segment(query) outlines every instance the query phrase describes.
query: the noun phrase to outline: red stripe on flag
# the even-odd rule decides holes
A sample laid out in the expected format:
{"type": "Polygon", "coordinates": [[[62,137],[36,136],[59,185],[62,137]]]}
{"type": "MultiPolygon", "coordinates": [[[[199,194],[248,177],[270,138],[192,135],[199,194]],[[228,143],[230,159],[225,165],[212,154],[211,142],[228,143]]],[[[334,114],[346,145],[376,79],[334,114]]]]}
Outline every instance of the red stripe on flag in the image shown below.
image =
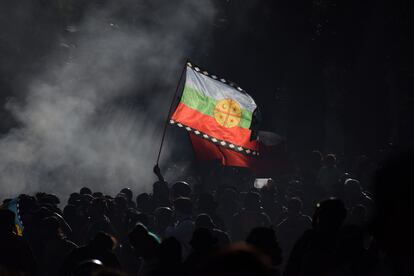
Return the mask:
{"type": "Polygon", "coordinates": [[[257,150],[257,141],[250,141],[251,131],[250,129],[238,127],[226,128],[218,124],[216,120],[212,117],[204,114],[198,111],[188,107],[184,103],[179,103],[172,117],[173,120],[187,126],[200,131],[217,139],[227,141],[227,142],[253,150],[257,150]]]}

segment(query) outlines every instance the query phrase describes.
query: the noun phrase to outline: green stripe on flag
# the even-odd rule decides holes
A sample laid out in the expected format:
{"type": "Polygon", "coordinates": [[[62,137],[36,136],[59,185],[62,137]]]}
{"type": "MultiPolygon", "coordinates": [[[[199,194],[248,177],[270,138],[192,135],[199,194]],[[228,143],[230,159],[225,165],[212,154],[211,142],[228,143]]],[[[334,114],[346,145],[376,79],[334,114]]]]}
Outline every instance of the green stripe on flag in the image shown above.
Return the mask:
{"type": "Polygon", "coordinates": [[[214,109],[216,105],[217,101],[209,97],[207,97],[201,94],[196,90],[190,87],[186,86],[185,87],[182,95],[181,102],[183,103],[187,106],[200,112],[206,115],[213,116],[214,109]]]}
{"type": "MultiPolygon", "coordinates": [[[[214,110],[217,103],[217,100],[211,98],[202,94],[196,90],[188,86],[185,86],[181,99],[181,102],[187,106],[209,116],[214,117],[214,110]]],[[[251,124],[252,116],[252,112],[245,109],[241,109],[242,113],[240,122],[238,126],[244,128],[249,128],[251,124]]]]}

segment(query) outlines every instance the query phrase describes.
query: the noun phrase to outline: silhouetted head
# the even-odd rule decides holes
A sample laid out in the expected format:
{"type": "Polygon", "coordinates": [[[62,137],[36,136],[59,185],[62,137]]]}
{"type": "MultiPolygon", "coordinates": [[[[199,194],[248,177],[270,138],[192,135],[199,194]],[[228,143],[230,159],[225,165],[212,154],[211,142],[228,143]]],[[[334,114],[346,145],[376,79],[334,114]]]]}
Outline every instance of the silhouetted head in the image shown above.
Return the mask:
{"type": "Polygon", "coordinates": [[[130,188],[124,188],[119,192],[122,193],[123,193],[128,201],[132,201],[133,195],[133,193],[130,188]]]}
{"type": "Polygon", "coordinates": [[[219,200],[220,204],[225,205],[226,205],[230,203],[236,203],[238,200],[238,193],[235,189],[231,188],[225,188],[221,194],[219,198],[219,200]]]}
{"type": "Polygon", "coordinates": [[[184,197],[190,197],[191,195],[191,188],[189,184],[183,181],[179,181],[175,183],[174,183],[171,188],[173,198],[184,197]]]}
{"type": "Polygon", "coordinates": [[[301,199],[297,197],[293,197],[287,201],[287,205],[288,211],[289,216],[296,216],[300,214],[301,214],[302,210],[303,203],[302,203],[301,199]]]}
{"type": "Polygon", "coordinates": [[[104,194],[101,192],[95,192],[91,195],[95,198],[104,198],[104,194]]]}
{"type": "Polygon", "coordinates": [[[127,210],[128,208],[128,200],[125,194],[121,193],[120,192],[115,198],[114,202],[117,209],[119,211],[123,212],[127,210]]]}
{"type": "Polygon", "coordinates": [[[44,204],[57,205],[60,203],[60,200],[56,195],[52,194],[48,194],[44,193],[43,195],[38,198],[39,201],[44,204]]]}
{"type": "Polygon", "coordinates": [[[249,211],[257,211],[261,210],[261,195],[255,192],[249,192],[245,195],[244,202],[244,208],[249,211]]]}
{"type": "Polygon", "coordinates": [[[215,228],[217,228],[216,227],[213,222],[211,218],[208,214],[199,214],[196,219],[195,222],[195,227],[198,228],[205,228],[211,230],[215,228]]]}
{"type": "Polygon", "coordinates": [[[311,167],[315,169],[321,168],[320,167],[321,165],[323,160],[323,156],[321,152],[317,150],[313,150],[310,155],[310,159],[311,167]]]}
{"type": "Polygon", "coordinates": [[[253,275],[258,276],[265,276],[269,275],[270,265],[270,261],[262,254],[253,247],[243,243],[234,244],[221,250],[216,254],[207,260],[205,264],[201,269],[200,275],[207,276],[249,276],[253,275]]]}
{"type": "Polygon", "coordinates": [[[34,221],[37,222],[39,222],[45,218],[51,216],[55,215],[54,214],[51,210],[46,207],[42,207],[33,212],[34,221]]]}
{"type": "Polygon", "coordinates": [[[68,220],[72,222],[73,220],[78,218],[79,215],[78,210],[75,205],[69,204],[65,206],[63,210],[63,218],[64,216],[65,220],[68,220]]]}
{"type": "Polygon", "coordinates": [[[174,206],[175,212],[179,215],[183,215],[188,216],[192,215],[193,204],[189,198],[181,197],[174,200],[174,206]]]}
{"type": "Polygon", "coordinates": [[[153,184],[153,194],[155,197],[159,197],[168,199],[169,197],[169,193],[170,191],[167,182],[163,181],[158,181],[153,184]]]}
{"type": "Polygon", "coordinates": [[[331,167],[335,166],[337,161],[336,158],[337,157],[333,154],[327,154],[324,159],[324,162],[326,166],[331,167]]]}
{"type": "Polygon", "coordinates": [[[11,201],[13,200],[10,198],[6,198],[4,199],[3,200],[2,204],[0,204],[0,205],[4,205],[5,206],[6,205],[11,201]]]}
{"type": "Polygon", "coordinates": [[[334,233],[340,228],[346,217],[347,213],[346,209],[343,202],[339,199],[335,198],[330,198],[317,203],[316,209],[313,218],[313,225],[314,229],[321,232],[330,233],[334,233]]]}
{"type": "Polygon", "coordinates": [[[313,150],[313,151],[308,152],[307,151],[303,157],[303,164],[305,171],[310,170],[310,172],[316,173],[320,168],[322,164],[323,160],[323,156],[321,152],[317,150],[313,150]]]}
{"type": "Polygon", "coordinates": [[[162,228],[164,228],[168,226],[171,222],[172,221],[173,211],[168,207],[158,207],[154,212],[156,220],[157,225],[162,228]]]}
{"type": "Polygon", "coordinates": [[[90,188],[86,187],[82,187],[80,190],[80,194],[83,195],[87,195],[85,194],[92,195],[92,192],[90,188]]]}
{"type": "Polygon", "coordinates": [[[46,239],[58,237],[62,235],[62,231],[58,220],[56,217],[52,216],[44,218],[41,222],[40,225],[42,232],[42,234],[46,239]]]}
{"type": "Polygon", "coordinates": [[[139,243],[143,236],[144,236],[148,234],[148,230],[147,227],[142,224],[138,223],[138,225],[137,223],[131,232],[130,232],[128,236],[131,243],[139,243]]]}
{"type": "Polygon", "coordinates": [[[39,207],[39,206],[36,200],[33,196],[30,196],[25,194],[21,194],[20,196],[19,194],[19,210],[21,214],[23,214],[27,212],[30,212],[34,210],[39,207]]]}
{"type": "Polygon", "coordinates": [[[214,212],[215,208],[216,210],[217,205],[216,201],[214,199],[213,195],[205,193],[206,194],[200,194],[198,198],[198,211],[201,213],[207,213],[214,212]]]}
{"type": "Polygon", "coordinates": [[[195,251],[206,251],[210,250],[214,247],[218,240],[214,238],[212,233],[209,229],[203,228],[197,228],[194,232],[192,238],[190,242],[190,244],[195,251]]]}
{"type": "Polygon", "coordinates": [[[70,204],[77,205],[81,199],[81,197],[79,193],[71,193],[68,200],[68,204],[70,204]]]}
{"type": "Polygon", "coordinates": [[[107,205],[105,200],[100,198],[95,198],[97,199],[93,199],[89,208],[89,211],[91,215],[95,216],[99,216],[105,214],[107,211],[107,205]]]}
{"type": "Polygon", "coordinates": [[[137,256],[145,258],[150,258],[155,256],[160,242],[159,238],[148,230],[145,226],[141,224],[137,224],[133,230],[129,233],[128,237],[131,244],[134,248],[137,256]]]}
{"type": "Polygon", "coordinates": [[[98,232],[91,242],[90,241],[89,246],[93,248],[98,251],[111,251],[116,248],[117,243],[115,238],[108,234],[103,232],[98,232]]]}
{"type": "Polygon", "coordinates": [[[345,180],[344,185],[344,191],[346,196],[349,197],[357,197],[361,195],[362,191],[362,189],[359,181],[355,179],[349,178],[345,180]]]}
{"type": "Polygon", "coordinates": [[[143,212],[151,212],[151,207],[150,196],[146,193],[142,193],[137,196],[136,201],[137,209],[143,212]]]}
{"type": "Polygon", "coordinates": [[[137,223],[140,223],[145,226],[148,227],[150,220],[149,216],[147,215],[149,214],[143,213],[138,213],[135,217],[135,218],[137,221],[137,223]]]}
{"type": "Polygon", "coordinates": [[[277,265],[281,264],[282,260],[282,252],[277,240],[275,231],[269,227],[256,227],[250,232],[246,239],[247,243],[252,245],[265,254],[272,260],[273,265],[277,265]]]}
{"type": "Polygon", "coordinates": [[[82,210],[87,211],[89,211],[88,210],[92,204],[92,201],[95,199],[90,195],[86,194],[84,195],[80,195],[80,199],[78,204],[76,203],[82,210]]]}
{"type": "Polygon", "coordinates": [[[5,209],[0,209],[0,233],[11,233],[15,231],[15,215],[11,210],[5,209]]]}

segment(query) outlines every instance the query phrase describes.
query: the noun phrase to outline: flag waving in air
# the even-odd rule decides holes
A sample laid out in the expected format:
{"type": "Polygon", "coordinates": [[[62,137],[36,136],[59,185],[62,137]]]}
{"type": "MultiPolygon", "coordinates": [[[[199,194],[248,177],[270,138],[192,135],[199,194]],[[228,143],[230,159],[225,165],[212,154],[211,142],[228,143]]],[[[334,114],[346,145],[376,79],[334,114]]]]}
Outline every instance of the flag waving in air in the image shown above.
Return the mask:
{"type": "Polygon", "coordinates": [[[201,70],[188,62],[186,69],[186,79],[181,99],[177,107],[170,120],[170,123],[178,126],[184,128],[192,134],[199,137],[207,140],[219,146],[241,153],[248,155],[258,155],[258,145],[256,140],[252,140],[252,130],[253,114],[257,107],[251,96],[247,94],[244,90],[225,80],[201,70]]]}

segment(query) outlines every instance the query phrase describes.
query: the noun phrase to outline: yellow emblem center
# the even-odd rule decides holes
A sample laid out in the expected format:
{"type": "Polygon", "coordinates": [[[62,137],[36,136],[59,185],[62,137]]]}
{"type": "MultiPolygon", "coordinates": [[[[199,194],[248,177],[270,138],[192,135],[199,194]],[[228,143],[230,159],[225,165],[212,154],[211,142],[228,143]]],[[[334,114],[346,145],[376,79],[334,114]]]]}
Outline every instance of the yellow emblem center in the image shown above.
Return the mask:
{"type": "Polygon", "coordinates": [[[237,101],[235,101],[229,98],[218,101],[217,103],[214,110],[214,117],[218,124],[219,124],[224,127],[229,128],[237,126],[239,124],[241,117],[241,108],[237,101]]]}

